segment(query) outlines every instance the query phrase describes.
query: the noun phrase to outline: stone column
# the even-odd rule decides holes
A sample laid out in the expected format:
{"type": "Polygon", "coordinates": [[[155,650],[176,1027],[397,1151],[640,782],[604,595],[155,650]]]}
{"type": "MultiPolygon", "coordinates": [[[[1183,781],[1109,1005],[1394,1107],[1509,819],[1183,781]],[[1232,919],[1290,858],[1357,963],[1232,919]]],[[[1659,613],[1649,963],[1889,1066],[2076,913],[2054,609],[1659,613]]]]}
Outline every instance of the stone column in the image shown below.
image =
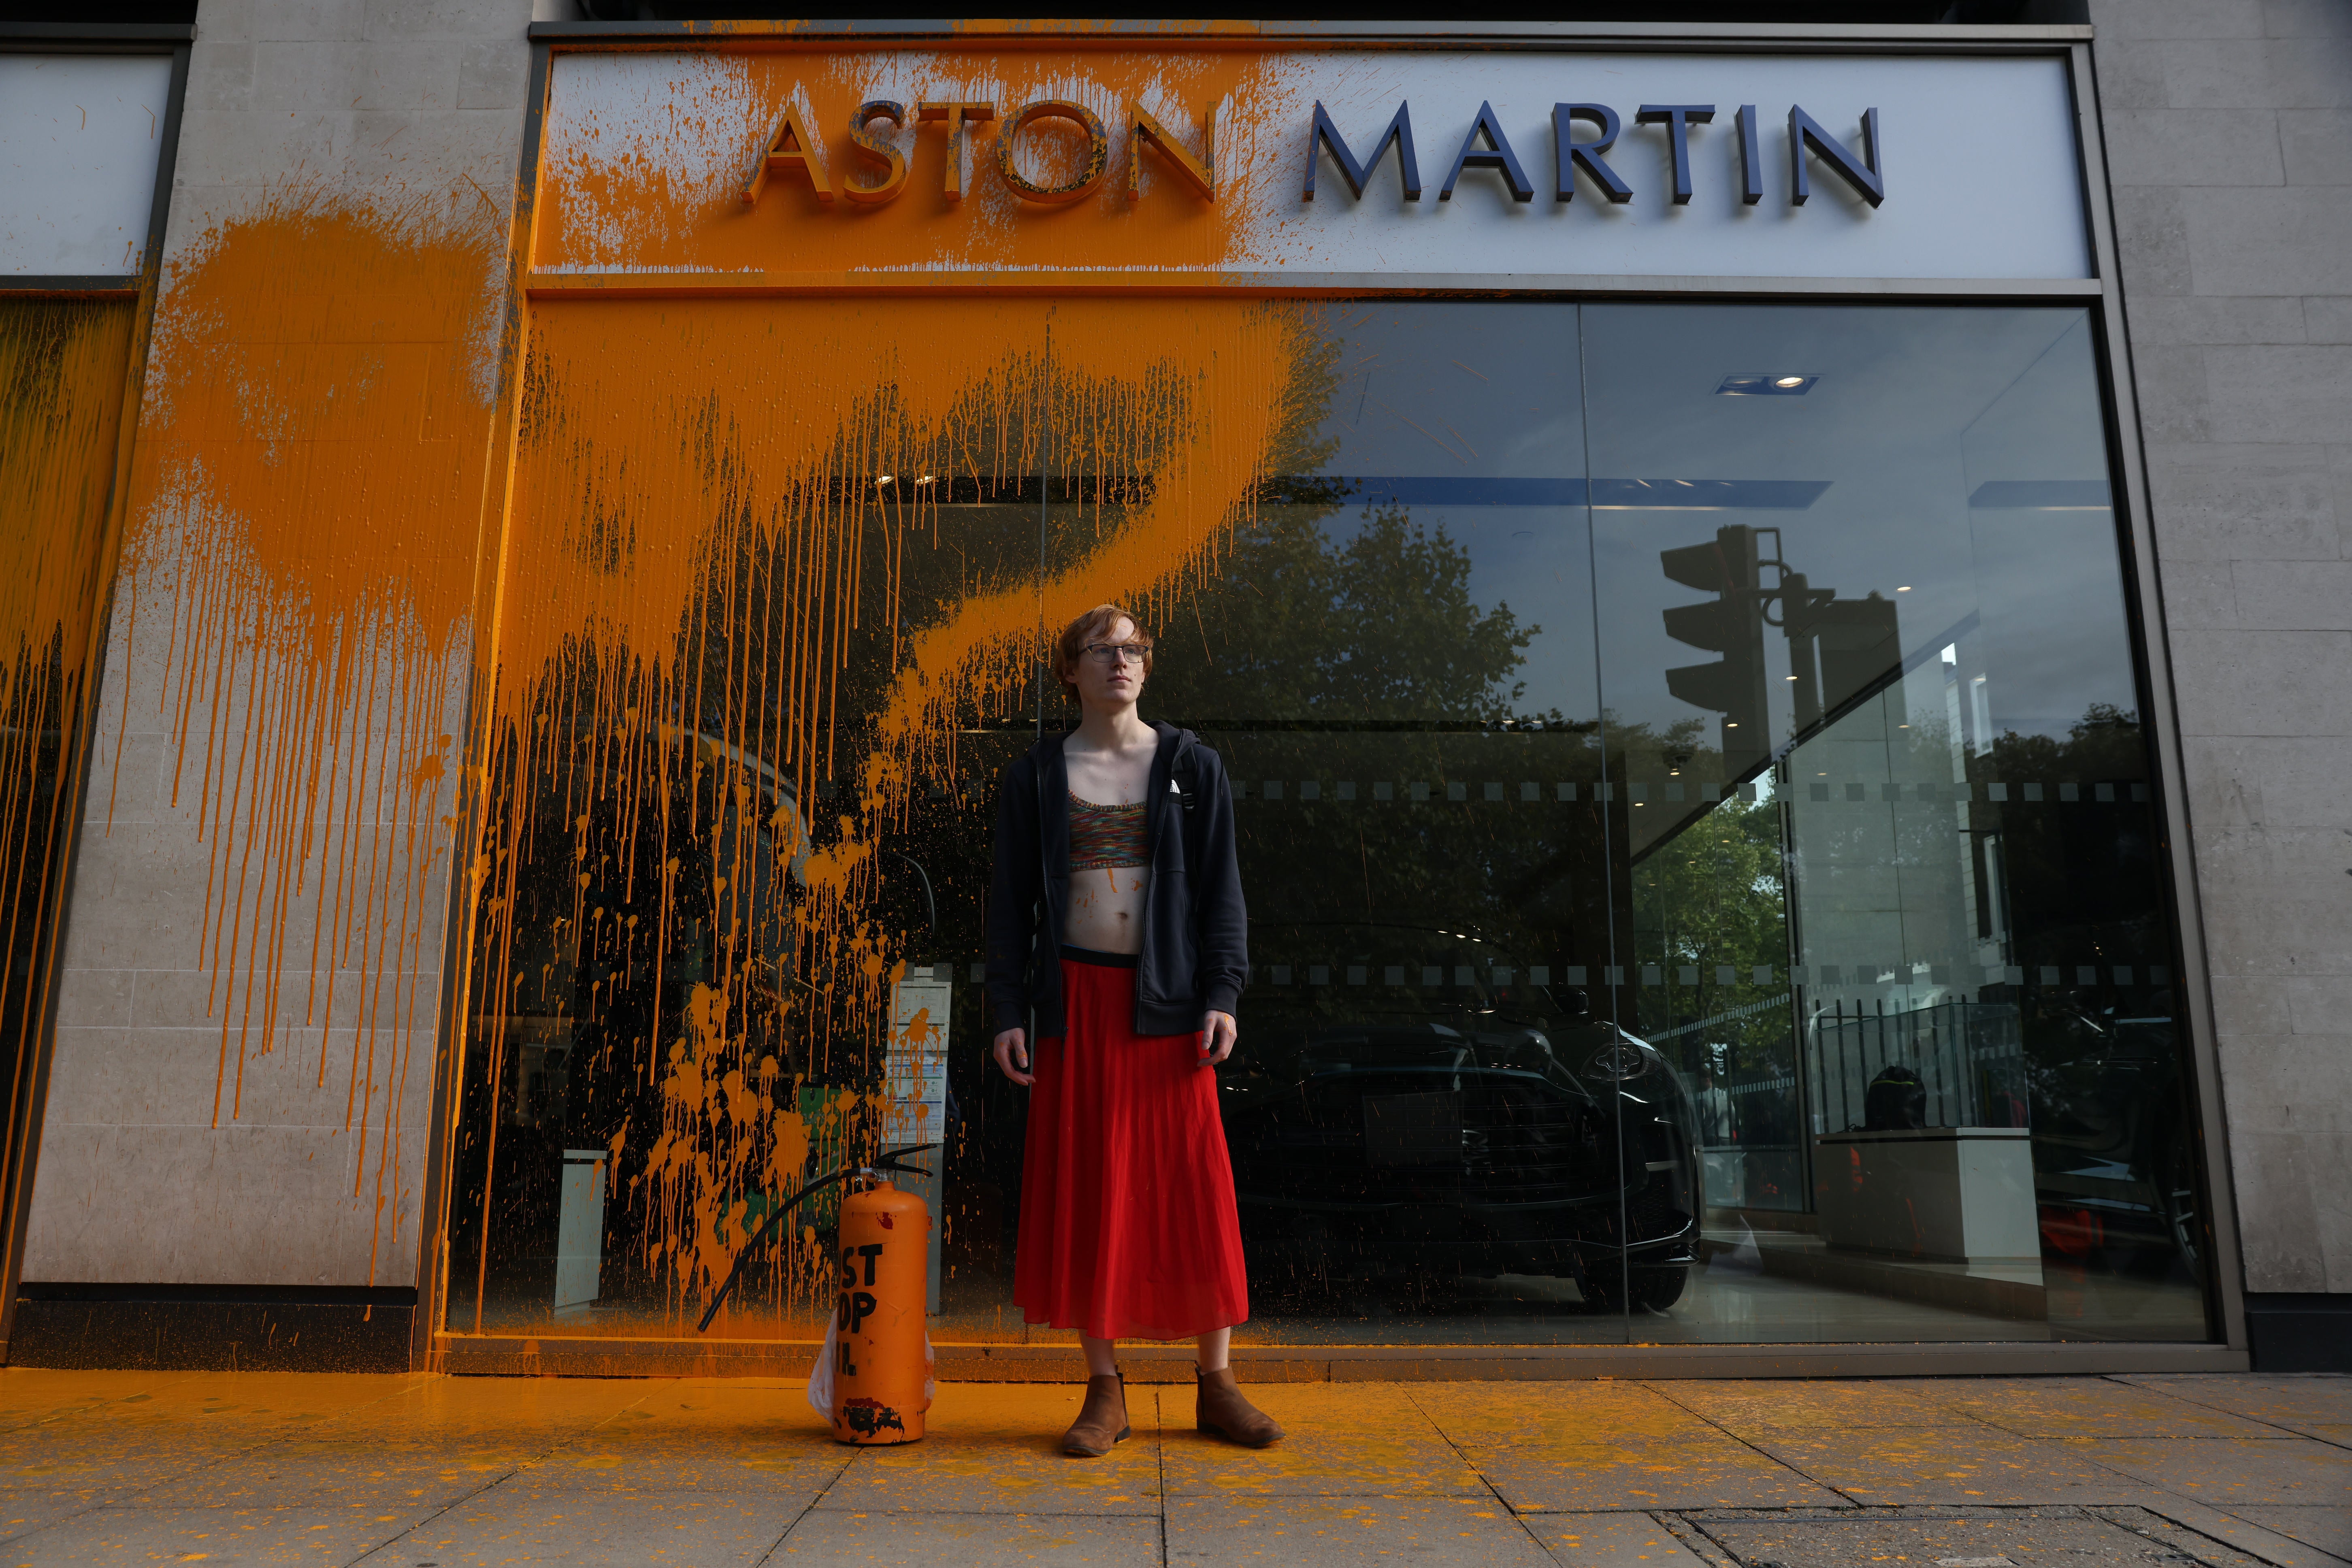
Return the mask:
{"type": "Polygon", "coordinates": [[[497,398],[530,66],[530,0],[206,0],[199,15],[84,830],[65,946],[62,997],[23,1279],[182,1287],[410,1288],[417,1281],[459,773],[478,620],[504,495],[497,398]]]}

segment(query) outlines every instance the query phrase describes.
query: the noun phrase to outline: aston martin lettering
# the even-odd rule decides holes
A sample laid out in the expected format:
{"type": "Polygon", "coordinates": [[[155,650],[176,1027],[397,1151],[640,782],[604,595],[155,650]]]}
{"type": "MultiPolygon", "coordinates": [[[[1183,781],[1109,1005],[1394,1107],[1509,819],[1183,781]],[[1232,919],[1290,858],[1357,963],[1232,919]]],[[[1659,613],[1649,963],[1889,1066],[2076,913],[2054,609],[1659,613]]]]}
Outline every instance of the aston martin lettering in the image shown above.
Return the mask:
{"type": "MultiPolygon", "coordinates": [[[[1100,118],[1084,105],[1066,100],[1040,100],[1021,107],[1002,121],[990,163],[1007,190],[1024,202],[1047,206],[1073,204],[1093,194],[1111,169],[1111,136],[1100,118]],[[1086,138],[1086,153],[1075,174],[1051,184],[1031,179],[1019,158],[1022,132],[1040,121],[1060,121],[1074,126],[1086,138]]],[[[908,122],[906,103],[877,99],[862,103],[852,112],[847,129],[855,167],[843,170],[838,194],[853,205],[874,206],[893,201],[906,189],[911,173],[908,153],[869,127],[877,120],[901,129],[908,122]]],[[[1141,199],[1146,148],[1176,183],[1203,203],[1214,203],[1213,109],[1202,115],[1197,156],[1150,113],[1139,105],[1123,117],[1128,199],[1141,199]]],[[[768,141],[762,158],[743,191],[743,203],[755,205],[769,182],[776,178],[805,180],[819,201],[830,205],[836,196],[822,143],[810,134],[797,108],[787,110],[768,141]]],[[[943,195],[959,202],[964,194],[964,154],[975,128],[998,120],[995,105],[987,101],[940,101],[915,105],[915,125],[939,124],[943,130],[943,195]]]]}
{"type": "MultiPolygon", "coordinates": [[[[953,203],[965,195],[967,153],[1023,203],[1042,206],[1069,205],[1094,194],[1117,164],[1113,132],[1091,109],[1073,100],[1040,99],[1001,117],[991,101],[905,102],[876,99],[862,103],[848,116],[846,163],[835,170],[797,109],[787,110],[770,136],[741,198],[754,205],[772,180],[804,181],[819,203],[870,207],[894,201],[908,189],[928,125],[941,129],[941,195],[953,203]],[[1060,121],[1085,140],[1076,168],[1056,178],[1034,179],[1023,163],[1023,134],[1040,121],[1060,121]],[[917,132],[912,149],[874,129],[877,121],[917,132]],[[994,127],[992,154],[981,155],[973,138],[994,127]]],[[[1559,101],[1550,107],[1551,201],[1567,205],[1587,185],[1612,205],[1632,202],[1640,172],[1619,110],[1601,102],[1559,101]]],[[[1314,202],[1327,161],[1352,197],[1360,200],[1380,165],[1392,155],[1403,201],[1422,201],[1425,189],[1409,100],[1402,101],[1361,157],[1319,100],[1308,121],[1301,201],[1314,202]]],[[[1843,182],[1872,209],[1885,200],[1879,109],[1864,108],[1850,143],[1800,105],[1787,110],[1790,206],[1808,204],[1815,164],[1843,182]]],[[[1216,201],[1213,108],[1202,115],[1197,152],[1139,105],[1119,119],[1128,199],[1141,200],[1147,156],[1177,186],[1205,205],[1216,201]]],[[[1511,201],[1529,204],[1538,194],[1523,159],[1491,101],[1482,101],[1444,169],[1435,199],[1451,202],[1465,174],[1491,171],[1511,201]]],[[[1633,110],[1633,127],[1657,130],[1664,179],[1675,205],[1689,205],[1696,189],[1692,154],[1694,133],[1717,119],[1717,104],[1643,102],[1633,110]]],[[[1758,106],[1748,103],[1731,114],[1740,201],[1752,207],[1766,197],[1758,106]]]]}
{"type": "MultiPolygon", "coordinates": [[[[1554,201],[1568,204],[1576,196],[1580,174],[1612,204],[1631,202],[1634,190],[1619,165],[1628,165],[1624,153],[1610,163],[1624,125],[1619,111],[1605,103],[1557,101],[1550,110],[1554,201]],[[1589,127],[1594,134],[1577,140],[1577,127],[1589,127]]],[[[1375,170],[1393,148],[1402,200],[1417,203],[1424,193],[1408,100],[1401,102],[1361,161],[1319,100],[1313,108],[1307,142],[1302,201],[1317,199],[1318,173],[1327,155],[1352,196],[1360,200],[1375,170]]],[[[1849,147],[1801,106],[1791,105],[1787,114],[1791,205],[1803,206],[1811,195],[1808,153],[1874,209],[1885,196],[1878,108],[1864,109],[1859,121],[1858,148],[1849,147]]],[[[1500,176],[1511,199],[1529,203],[1536,193],[1492,103],[1482,102],[1444,173],[1436,199],[1449,202],[1466,171],[1489,169],[1500,176]]],[[[1714,104],[1644,104],[1635,110],[1635,125],[1662,127],[1674,205],[1688,205],[1695,194],[1690,153],[1692,128],[1712,124],[1717,110],[1714,104]]],[[[1734,117],[1742,203],[1756,205],[1765,197],[1758,110],[1753,104],[1739,106],[1734,117]]]]}

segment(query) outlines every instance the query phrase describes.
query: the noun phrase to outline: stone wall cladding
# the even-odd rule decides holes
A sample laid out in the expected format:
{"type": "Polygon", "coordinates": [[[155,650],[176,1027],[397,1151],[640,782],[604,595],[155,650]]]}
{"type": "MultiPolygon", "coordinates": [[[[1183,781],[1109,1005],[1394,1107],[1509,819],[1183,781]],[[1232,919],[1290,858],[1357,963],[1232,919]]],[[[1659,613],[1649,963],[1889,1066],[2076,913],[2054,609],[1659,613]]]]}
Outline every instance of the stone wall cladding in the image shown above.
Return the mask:
{"type": "Polygon", "coordinates": [[[22,1277],[28,1281],[323,1287],[413,1287],[416,1279],[451,857],[449,768],[412,764],[462,729],[471,633],[463,611],[415,634],[403,663],[370,653],[369,679],[322,705],[301,689],[304,637],[388,639],[405,633],[399,596],[425,577],[468,591],[512,207],[529,89],[530,0],[203,0],[193,50],[141,441],[64,957],[56,1044],[22,1277]],[[217,737],[306,733],[289,717],[307,700],[366,765],[306,786],[280,755],[275,773],[217,737]],[[289,510],[345,573],[380,571],[381,592],[345,613],[321,608],[336,583],[254,551],[256,520],[284,529],[289,510]],[[406,910],[398,942],[311,943],[324,886],[340,877],[352,910],[406,910]],[[225,679],[189,683],[167,634],[185,623],[194,583],[208,595],[225,679]],[[440,314],[400,296],[402,244],[467,258],[440,314]],[[245,493],[208,479],[234,461],[266,478],[301,464],[318,478],[295,508],[238,504],[289,492],[276,478],[245,493]],[[308,839],[299,857],[248,808],[263,788],[315,787],[309,818],[264,802],[308,839]],[[434,396],[339,428],[333,410],[404,374],[434,396]],[[240,365],[257,367],[261,413],[245,419],[197,417],[240,365]],[[379,232],[393,263],[354,269],[379,232]],[[332,1012],[314,1005],[331,977],[341,1000],[332,1012]],[[242,939],[248,952],[234,974],[222,952],[242,939]],[[240,443],[284,440],[258,462],[240,443]]]}
{"type": "Polygon", "coordinates": [[[2092,0],[2096,74],[2189,791],[2188,811],[2205,925],[2248,1290],[2352,1294],[2352,0],[2092,0]]]}

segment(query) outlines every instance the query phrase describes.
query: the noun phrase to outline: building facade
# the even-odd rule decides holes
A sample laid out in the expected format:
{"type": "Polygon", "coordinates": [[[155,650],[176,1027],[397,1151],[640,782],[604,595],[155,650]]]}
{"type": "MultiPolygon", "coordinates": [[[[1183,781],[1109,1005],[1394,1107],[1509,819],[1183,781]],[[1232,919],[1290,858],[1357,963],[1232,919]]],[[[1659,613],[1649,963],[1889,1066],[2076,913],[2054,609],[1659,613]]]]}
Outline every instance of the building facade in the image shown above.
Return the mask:
{"type": "Polygon", "coordinates": [[[931,1332],[947,1376],[1065,1376],[1076,1346],[1012,1302],[1024,1134],[1019,1092],[983,1071],[981,914],[1001,770],[1070,716],[1039,663],[1046,634],[1095,603],[1126,604],[1157,638],[1145,713],[1195,729],[1229,766],[1252,919],[1242,1047],[1220,1085],[1254,1279],[1236,1354],[1265,1376],[2341,1368],[2352,1334],[2352,1041],[2328,1007],[2352,983],[2351,818],[2327,784],[2352,740],[2343,571],[2352,382],[2352,16],[2341,5],[2095,5],[2088,24],[1911,26],[635,24],[534,20],[521,0],[418,8],[201,8],[195,26],[1,36],[0,321],[11,575],[10,1361],[604,1373],[804,1367],[836,1302],[824,1173],[908,1148],[934,1215],[931,1332]]]}

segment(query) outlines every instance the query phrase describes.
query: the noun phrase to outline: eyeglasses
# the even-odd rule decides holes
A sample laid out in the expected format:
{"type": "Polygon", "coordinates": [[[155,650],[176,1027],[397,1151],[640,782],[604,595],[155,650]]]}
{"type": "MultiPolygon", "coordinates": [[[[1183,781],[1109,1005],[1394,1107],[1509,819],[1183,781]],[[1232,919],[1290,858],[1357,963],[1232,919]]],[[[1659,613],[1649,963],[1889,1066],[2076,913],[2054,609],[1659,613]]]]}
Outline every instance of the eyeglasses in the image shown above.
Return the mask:
{"type": "Polygon", "coordinates": [[[1087,658],[1107,667],[1129,663],[1142,665],[1149,650],[1148,645],[1131,642],[1123,644],[1089,644],[1083,651],[1087,658]]]}

